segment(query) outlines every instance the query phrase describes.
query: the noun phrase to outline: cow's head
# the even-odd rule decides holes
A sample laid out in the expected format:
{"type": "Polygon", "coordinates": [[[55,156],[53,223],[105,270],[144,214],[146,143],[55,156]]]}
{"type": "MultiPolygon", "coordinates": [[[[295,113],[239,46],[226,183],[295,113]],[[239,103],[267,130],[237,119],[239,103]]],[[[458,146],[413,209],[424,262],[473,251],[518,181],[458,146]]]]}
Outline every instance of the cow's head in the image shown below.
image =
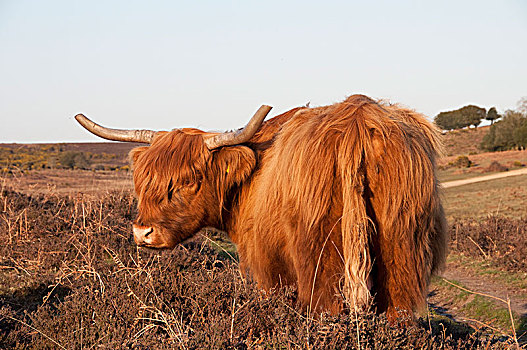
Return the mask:
{"type": "Polygon", "coordinates": [[[234,132],[222,133],[210,133],[195,129],[176,129],[169,132],[157,132],[149,130],[121,130],[102,127],[80,114],[75,117],[80,124],[96,135],[110,140],[147,143],[151,145],[133,149],[130,154],[133,165],[135,190],[138,198],[138,215],[133,225],[134,239],[138,245],[153,248],[172,248],[205,226],[216,226],[220,223],[224,200],[232,188],[241,184],[249,177],[256,164],[256,157],[253,150],[241,144],[248,141],[256,132],[272,107],[263,105],[244,128],[234,132]]]}

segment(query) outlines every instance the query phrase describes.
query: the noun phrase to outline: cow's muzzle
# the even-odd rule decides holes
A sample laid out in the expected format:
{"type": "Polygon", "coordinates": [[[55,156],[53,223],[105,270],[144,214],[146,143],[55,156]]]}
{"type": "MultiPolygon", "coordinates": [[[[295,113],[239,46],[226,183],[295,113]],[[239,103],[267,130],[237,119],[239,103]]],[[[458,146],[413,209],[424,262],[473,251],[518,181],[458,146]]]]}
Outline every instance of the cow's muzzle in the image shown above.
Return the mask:
{"type": "Polygon", "coordinates": [[[150,226],[141,226],[134,224],[133,225],[133,232],[135,243],[139,246],[148,246],[153,244],[152,240],[154,231],[154,227],[150,226]]]}

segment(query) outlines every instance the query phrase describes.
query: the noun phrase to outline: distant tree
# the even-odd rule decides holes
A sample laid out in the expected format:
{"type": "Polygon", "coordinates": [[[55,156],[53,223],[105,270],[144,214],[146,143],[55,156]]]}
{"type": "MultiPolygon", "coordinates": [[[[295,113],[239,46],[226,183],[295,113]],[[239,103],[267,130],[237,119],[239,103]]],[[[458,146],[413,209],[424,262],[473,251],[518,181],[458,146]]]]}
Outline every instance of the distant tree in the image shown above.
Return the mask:
{"type": "Polygon", "coordinates": [[[47,159],[47,166],[52,169],[55,169],[57,166],[58,158],[56,156],[52,156],[47,159]]]}
{"type": "Polygon", "coordinates": [[[434,119],[435,124],[444,130],[450,130],[458,128],[455,126],[457,126],[452,113],[450,112],[440,112],[434,119]]]}
{"type": "Polygon", "coordinates": [[[488,133],[484,137],[481,144],[481,148],[490,151],[499,151],[520,148],[527,148],[527,116],[519,112],[508,110],[503,118],[492,125],[488,133]]]}
{"type": "Polygon", "coordinates": [[[481,142],[480,147],[482,149],[488,151],[496,151],[495,143],[496,133],[496,129],[495,125],[492,125],[489,130],[484,136],[481,142]]]}
{"type": "Polygon", "coordinates": [[[455,162],[452,163],[452,166],[453,165],[460,168],[467,168],[473,166],[473,162],[467,157],[469,156],[461,155],[463,156],[458,156],[455,162]]]}
{"type": "Polygon", "coordinates": [[[516,110],[521,113],[525,115],[527,115],[527,97],[522,97],[517,103],[517,108],[516,110]]]}
{"type": "Polygon", "coordinates": [[[485,118],[487,113],[485,109],[474,105],[469,105],[458,110],[460,117],[463,121],[463,123],[467,126],[473,125],[476,129],[481,122],[481,120],[485,118]]]}
{"type": "Polygon", "coordinates": [[[491,121],[491,124],[492,126],[495,120],[500,118],[501,117],[497,112],[496,108],[495,107],[491,107],[493,108],[490,108],[486,115],[485,119],[491,121]]]}
{"type": "Polygon", "coordinates": [[[89,159],[85,154],[84,152],[80,152],[74,157],[75,163],[75,167],[79,169],[89,169],[91,163],[89,159]]]}
{"type": "Polygon", "coordinates": [[[523,120],[521,124],[518,128],[514,130],[513,134],[513,138],[515,143],[515,146],[521,149],[527,149],[527,118],[523,118],[523,120]]]}
{"type": "Polygon", "coordinates": [[[442,112],[437,115],[434,120],[436,124],[444,130],[460,129],[472,125],[476,127],[481,123],[481,119],[485,118],[486,114],[486,109],[472,105],[469,105],[453,111],[442,112]]]}

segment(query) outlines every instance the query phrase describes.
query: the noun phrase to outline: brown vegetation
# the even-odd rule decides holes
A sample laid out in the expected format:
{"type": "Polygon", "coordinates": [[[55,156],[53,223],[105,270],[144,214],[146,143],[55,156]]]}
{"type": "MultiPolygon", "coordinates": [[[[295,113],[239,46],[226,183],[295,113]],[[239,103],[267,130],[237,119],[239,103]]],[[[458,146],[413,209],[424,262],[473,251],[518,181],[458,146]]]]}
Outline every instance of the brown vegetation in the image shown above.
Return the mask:
{"type": "MultiPolygon", "coordinates": [[[[80,348],[221,348],[315,348],[438,349],[507,348],[512,344],[450,323],[432,319],[411,327],[389,325],[384,317],[370,313],[333,316],[323,315],[312,320],[294,307],[295,292],[291,289],[265,295],[250,281],[243,281],[238,265],[231,253],[199,240],[186,243],[172,251],[153,253],[132,246],[128,222],[134,214],[135,204],[132,197],[110,194],[99,200],[69,199],[53,196],[29,196],[9,190],[1,193],[0,254],[0,347],[33,349],[80,348]]],[[[211,237],[204,242],[216,241],[218,237],[211,237]]]]}
{"type": "Polygon", "coordinates": [[[505,166],[500,163],[501,162],[496,161],[492,161],[491,163],[486,169],[487,172],[502,172],[510,170],[505,166]]]}
{"type": "Polygon", "coordinates": [[[129,193],[133,188],[131,172],[122,171],[95,171],[52,169],[45,169],[43,170],[21,171],[14,171],[0,179],[0,188],[7,187],[17,188],[18,191],[28,194],[49,194],[51,193],[63,195],[76,196],[80,193],[84,194],[97,195],[109,191],[120,191],[124,193],[129,193]]]}
{"type": "Polygon", "coordinates": [[[443,191],[444,197],[445,211],[449,222],[454,222],[454,219],[463,219],[482,220],[486,218],[490,215],[496,215],[514,218],[523,218],[527,217],[527,175],[516,176],[469,184],[457,187],[448,188],[443,191]]]}
{"type": "Polygon", "coordinates": [[[484,152],[478,147],[489,129],[489,125],[484,127],[463,129],[459,130],[455,130],[444,133],[443,140],[444,138],[445,151],[447,156],[466,155],[470,155],[484,152]]]}
{"type": "Polygon", "coordinates": [[[527,163],[527,151],[523,150],[513,150],[497,152],[486,152],[480,149],[480,144],[484,136],[488,133],[489,127],[482,127],[477,129],[466,129],[451,131],[444,134],[443,138],[445,145],[445,154],[447,155],[439,160],[438,165],[440,170],[439,175],[442,182],[446,181],[457,180],[466,178],[475,177],[488,172],[498,172],[505,171],[505,168],[510,169],[514,169],[522,167],[527,163]],[[470,160],[469,166],[461,166],[458,162],[459,157],[464,157],[470,160]],[[499,162],[503,167],[489,167],[493,161],[499,162]]]}
{"type": "Polygon", "coordinates": [[[492,262],[496,265],[511,271],[518,272],[522,272],[527,271],[527,244],[525,244],[525,238],[527,235],[527,219],[509,219],[499,216],[491,216],[486,219],[481,221],[471,220],[458,220],[451,225],[452,239],[450,244],[451,248],[466,255],[485,259],[492,262]]]}

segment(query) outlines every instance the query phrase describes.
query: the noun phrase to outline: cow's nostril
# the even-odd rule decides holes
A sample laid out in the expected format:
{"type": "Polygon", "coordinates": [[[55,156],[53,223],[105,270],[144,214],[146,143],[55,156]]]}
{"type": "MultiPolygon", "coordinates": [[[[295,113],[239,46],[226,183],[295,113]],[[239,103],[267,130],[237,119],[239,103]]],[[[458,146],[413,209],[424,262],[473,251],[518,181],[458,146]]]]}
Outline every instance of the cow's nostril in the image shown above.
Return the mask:
{"type": "Polygon", "coordinates": [[[149,236],[153,231],[153,227],[151,227],[145,234],[144,236],[145,238],[149,236]]]}

